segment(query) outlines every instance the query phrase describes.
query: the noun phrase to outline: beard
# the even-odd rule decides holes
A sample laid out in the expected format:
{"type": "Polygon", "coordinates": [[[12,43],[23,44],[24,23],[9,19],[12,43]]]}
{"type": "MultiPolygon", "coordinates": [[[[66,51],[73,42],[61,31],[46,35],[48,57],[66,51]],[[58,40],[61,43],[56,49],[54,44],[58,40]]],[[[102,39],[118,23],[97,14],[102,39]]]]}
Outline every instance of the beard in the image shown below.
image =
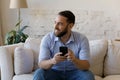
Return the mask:
{"type": "MultiPolygon", "coordinates": [[[[67,31],[68,27],[68,24],[65,29],[61,32],[60,33],[54,32],[55,36],[57,37],[61,37],[67,34],[68,30],[67,31]]],[[[57,28],[56,30],[58,30],[57,28]]]]}

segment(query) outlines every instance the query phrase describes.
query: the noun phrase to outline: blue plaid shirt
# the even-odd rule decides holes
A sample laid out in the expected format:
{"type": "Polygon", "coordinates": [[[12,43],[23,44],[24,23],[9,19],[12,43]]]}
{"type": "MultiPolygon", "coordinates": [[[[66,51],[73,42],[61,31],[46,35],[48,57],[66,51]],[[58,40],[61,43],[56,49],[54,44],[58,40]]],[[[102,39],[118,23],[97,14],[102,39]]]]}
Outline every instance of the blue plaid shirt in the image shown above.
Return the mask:
{"type": "MultiPolygon", "coordinates": [[[[90,54],[89,44],[88,40],[84,35],[77,32],[73,32],[72,30],[71,34],[70,39],[64,44],[61,42],[59,38],[54,35],[54,32],[52,32],[44,36],[41,42],[40,49],[39,58],[39,62],[43,60],[47,60],[53,58],[54,55],[58,52],[59,52],[59,47],[61,46],[65,46],[72,50],[74,53],[74,54],[76,57],[77,58],[81,60],[89,60],[89,52],[90,54]]],[[[69,70],[74,70],[78,68],[71,62],[72,61],[66,60],[64,61],[56,64],[51,68],[53,69],[62,71],[69,70]]]]}

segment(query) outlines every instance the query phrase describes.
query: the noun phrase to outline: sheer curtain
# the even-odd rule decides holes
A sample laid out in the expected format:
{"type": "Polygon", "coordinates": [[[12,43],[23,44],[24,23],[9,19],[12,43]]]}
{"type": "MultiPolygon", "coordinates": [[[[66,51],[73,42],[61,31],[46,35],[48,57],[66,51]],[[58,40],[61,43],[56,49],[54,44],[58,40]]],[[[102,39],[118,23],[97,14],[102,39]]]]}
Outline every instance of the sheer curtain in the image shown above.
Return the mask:
{"type": "Polygon", "coordinates": [[[2,44],[2,33],[1,26],[2,28],[1,23],[1,17],[0,19],[0,47],[2,44]]]}
{"type": "MultiPolygon", "coordinates": [[[[0,45],[4,44],[2,43],[2,19],[1,19],[1,5],[0,5],[0,45]]],[[[0,0],[1,1],[1,0],[0,0]]],[[[0,3],[1,4],[1,3],[0,3]]]]}

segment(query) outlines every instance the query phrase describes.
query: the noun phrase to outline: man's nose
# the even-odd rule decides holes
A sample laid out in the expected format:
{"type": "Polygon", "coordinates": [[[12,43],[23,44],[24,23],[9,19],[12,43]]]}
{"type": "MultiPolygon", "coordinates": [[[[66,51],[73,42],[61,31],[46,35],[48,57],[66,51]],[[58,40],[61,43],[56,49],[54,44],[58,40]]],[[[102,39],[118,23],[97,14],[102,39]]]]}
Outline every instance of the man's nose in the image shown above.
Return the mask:
{"type": "Polygon", "coordinates": [[[56,22],[54,25],[55,29],[58,28],[58,24],[56,22]]]}

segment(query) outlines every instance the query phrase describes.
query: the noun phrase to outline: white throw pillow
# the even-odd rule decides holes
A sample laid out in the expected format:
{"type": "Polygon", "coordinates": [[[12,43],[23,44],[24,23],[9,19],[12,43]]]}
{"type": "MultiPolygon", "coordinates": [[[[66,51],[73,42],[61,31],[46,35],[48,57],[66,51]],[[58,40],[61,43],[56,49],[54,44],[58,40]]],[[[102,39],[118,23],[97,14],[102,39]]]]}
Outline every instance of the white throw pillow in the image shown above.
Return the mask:
{"type": "Polygon", "coordinates": [[[90,42],[90,69],[93,73],[97,75],[102,76],[103,72],[103,64],[105,55],[107,52],[107,44],[108,44],[107,40],[93,40],[91,41],[90,42]]]}
{"type": "Polygon", "coordinates": [[[30,38],[30,37],[26,39],[24,46],[25,48],[30,49],[33,51],[34,55],[34,69],[35,71],[38,67],[38,59],[40,47],[41,38],[30,38]]]}
{"type": "Polygon", "coordinates": [[[24,48],[25,47],[17,47],[15,48],[14,57],[14,65],[15,69],[14,67],[15,71],[14,69],[15,73],[16,74],[18,75],[21,74],[31,73],[33,69],[33,65],[34,59],[32,50],[24,48]]]}

